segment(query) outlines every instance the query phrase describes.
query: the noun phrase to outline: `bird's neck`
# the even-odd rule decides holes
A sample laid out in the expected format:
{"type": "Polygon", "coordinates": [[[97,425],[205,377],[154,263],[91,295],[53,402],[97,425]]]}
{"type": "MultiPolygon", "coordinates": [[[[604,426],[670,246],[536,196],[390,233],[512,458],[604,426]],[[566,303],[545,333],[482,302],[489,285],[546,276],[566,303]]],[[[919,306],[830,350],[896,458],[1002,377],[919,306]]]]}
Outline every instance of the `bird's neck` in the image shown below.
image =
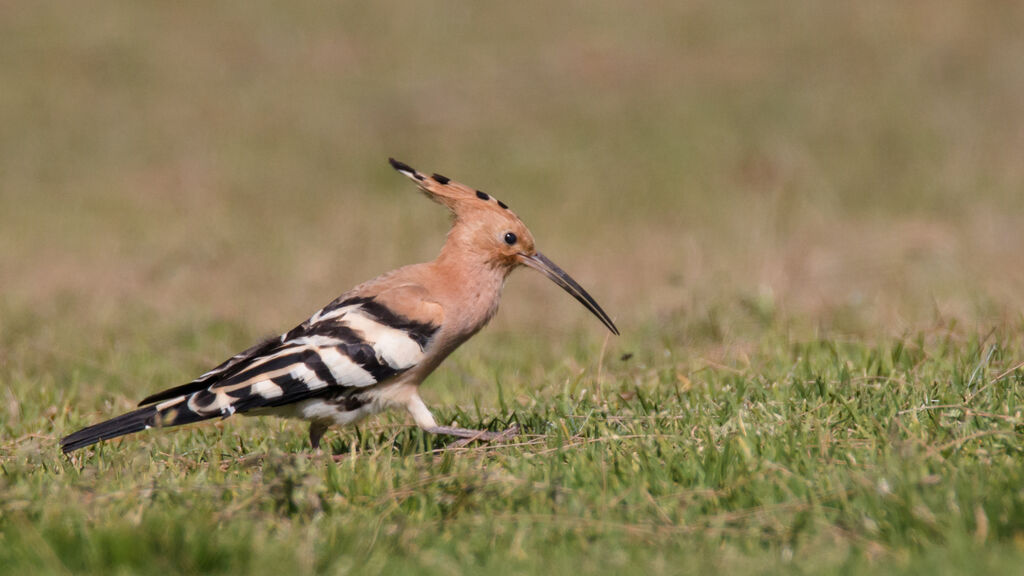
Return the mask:
{"type": "Polygon", "coordinates": [[[443,290],[435,293],[444,295],[446,302],[442,302],[446,316],[446,324],[450,321],[455,332],[461,337],[467,338],[483,327],[494,315],[497,311],[503,285],[511,269],[487,258],[485,254],[469,249],[455,238],[449,237],[439,256],[430,265],[443,290]]]}

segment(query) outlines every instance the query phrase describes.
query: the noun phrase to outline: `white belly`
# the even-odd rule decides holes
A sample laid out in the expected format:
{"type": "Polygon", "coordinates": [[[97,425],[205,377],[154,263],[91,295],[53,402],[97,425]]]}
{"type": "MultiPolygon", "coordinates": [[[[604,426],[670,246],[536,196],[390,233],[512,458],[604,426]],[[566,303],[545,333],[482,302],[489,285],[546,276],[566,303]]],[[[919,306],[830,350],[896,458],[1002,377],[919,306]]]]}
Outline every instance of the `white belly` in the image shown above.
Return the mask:
{"type": "Polygon", "coordinates": [[[363,403],[358,407],[353,409],[347,408],[345,402],[321,398],[314,398],[283,406],[250,411],[246,415],[270,415],[321,423],[333,426],[345,426],[355,424],[367,417],[395,407],[408,408],[412,397],[417,397],[417,386],[407,382],[398,381],[374,387],[363,392],[363,403]]]}

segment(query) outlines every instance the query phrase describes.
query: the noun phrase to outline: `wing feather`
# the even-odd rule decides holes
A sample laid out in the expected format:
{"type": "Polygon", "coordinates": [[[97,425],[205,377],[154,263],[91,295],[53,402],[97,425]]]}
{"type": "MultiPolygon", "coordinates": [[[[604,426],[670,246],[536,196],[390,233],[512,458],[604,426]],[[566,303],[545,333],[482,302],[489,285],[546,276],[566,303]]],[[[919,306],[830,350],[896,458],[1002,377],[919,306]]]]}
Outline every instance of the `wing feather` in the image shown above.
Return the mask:
{"type": "Polygon", "coordinates": [[[228,416],[234,413],[289,404],[323,395],[340,396],[384,382],[416,366],[425,356],[427,347],[440,326],[439,304],[421,300],[426,292],[421,286],[408,284],[394,288],[399,293],[342,297],[316,313],[308,320],[280,337],[269,339],[231,358],[190,383],[149,396],[142,404],[158,402],[176,410],[192,412],[202,417],[228,416]],[[183,403],[175,399],[187,396],[183,403]]]}

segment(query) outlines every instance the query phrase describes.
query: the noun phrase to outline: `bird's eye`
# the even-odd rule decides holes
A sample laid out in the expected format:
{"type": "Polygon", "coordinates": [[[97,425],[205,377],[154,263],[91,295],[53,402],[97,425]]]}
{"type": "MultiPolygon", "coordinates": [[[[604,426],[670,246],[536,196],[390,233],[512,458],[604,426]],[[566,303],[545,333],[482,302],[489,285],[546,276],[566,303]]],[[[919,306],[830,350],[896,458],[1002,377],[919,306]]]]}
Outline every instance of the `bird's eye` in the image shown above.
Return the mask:
{"type": "Polygon", "coordinates": [[[506,244],[510,245],[514,245],[517,241],[517,236],[511,232],[507,232],[504,236],[504,240],[506,244]]]}

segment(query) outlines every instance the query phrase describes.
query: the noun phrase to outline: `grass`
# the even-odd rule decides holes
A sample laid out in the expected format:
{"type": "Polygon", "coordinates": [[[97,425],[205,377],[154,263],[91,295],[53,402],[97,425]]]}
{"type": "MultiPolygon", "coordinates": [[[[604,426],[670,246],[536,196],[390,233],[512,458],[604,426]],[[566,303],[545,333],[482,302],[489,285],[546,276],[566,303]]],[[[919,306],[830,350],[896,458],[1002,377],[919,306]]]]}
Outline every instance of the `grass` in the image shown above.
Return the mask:
{"type": "MultiPolygon", "coordinates": [[[[765,330],[754,347],[716,358],[676,354],[658,346],[658,327],[627,339],[633,358],[601,357],[591,338],[533,354],[578,359],[553,366],[545,381],[507,367],[514,353],[481,351],[440,374],[438,386],[451,389],[456,381],[492,380],[501,385],[468,392],[479,407],[439,409],[441,418],[498,430],[515,421],[524,434],[506,445],[452,449],[393,418],[330,436],[332,457],[308,453],[302,425],[234,419],[175,432],[151,433],[104,445],[66,460],[56,454],[53,433],[98,417],[81,411],[83,390],[102,377],[77,358],[54,356],[44,365],[31,366],[32,347],[7,358],[11,387],[24,393],[7,401],[20,430],[5,429],[0,565],[12,573],[195,573],[351,572],[504,573],[568,570],[661,573],[735,572],[782,573],[958,573],[980,565],[1011,573],[1024,555],[1024,470],[1020,429],[1024,422],[1024,372],[1018,364],[1019,330],[963,338],[948,327],[871,344],[833,339],[794,341],[777,329],[765,330]],[[33,384],[51,379],[70,381],[68,388],[33,384]]],[[[176,370],[153,365],[151,344],[130,344],[102,364],[116,365],[115,382],[176,370]]],[[[126,398],[103,408],[106,413],[128,407],[126,398]]]]}
{"type": "Polygon", "coordinates": [[[1024,254],[1024,79],[1019,62],[1024,11],[1015,3],[978,3],[654,2],[641,9],[612,3],[405,4],[176,3],[173,7],[112,0],[84,9],[55,2],[13,3],[0,11],[0,369],[0,573],[532,573],[536,572],[896,574],[1015,573],[1024,559],[1022,437],[1024,254]],[[506,202],[531,226],[542,250],[574,275],[612,313],[624,336],[608,339],[595,320],[547,281],[523,271],[511,277],[498,318],[433,374],[423,392],[442,420],[499,429],[516,421],[524,434],[507,445],[448,448],[395,413],[328,436],[330,456],[309,454],[301,424],[240,418],[125,438],[65,459],[56,448],[59,436],[125,409],[152,391],[184,382],[259,338],[288,328],[348,287],[401,264],[433,257],[447,227],[445,216],[385,166],[389,155],[480,187],[506,202]]]}

